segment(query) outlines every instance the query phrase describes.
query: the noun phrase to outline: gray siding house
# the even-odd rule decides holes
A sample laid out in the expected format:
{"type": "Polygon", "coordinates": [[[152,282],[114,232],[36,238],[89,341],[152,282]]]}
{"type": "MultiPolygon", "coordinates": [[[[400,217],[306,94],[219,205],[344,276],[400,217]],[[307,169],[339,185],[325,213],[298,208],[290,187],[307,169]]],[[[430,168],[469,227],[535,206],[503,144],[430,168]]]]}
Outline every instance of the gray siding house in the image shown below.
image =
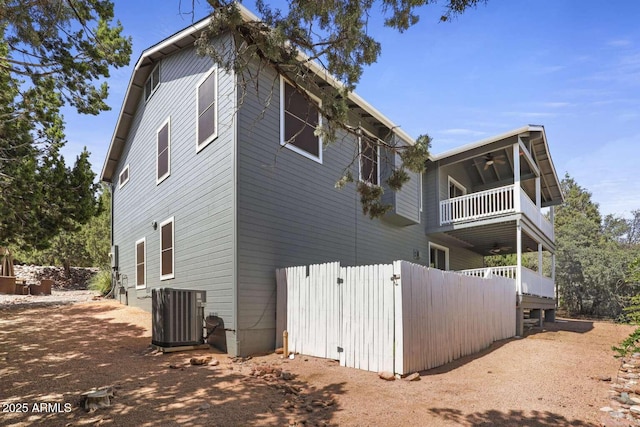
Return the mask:
{"type": "MultiPolygon", "coordinates": [[[[112,189],[112,235],[117,271],[116,297],[124,303],[151,310],[151,289],[165,287],[207,291],[205,315],[218,317],[223,323],[215,342],[232,355],[245,355],[275,348],[276,268],[339,261],[344,265],[387,263],[400,259],[444,269],[466,270],[466,274],[485,274],[484,257],[499,252],[521,254],[523,248],[539,251],[542,266],[542,250],[554,253],[553,226],[549,232],[540,208],[560,203],[562,198],[542,126],[529,126],[431,159],[423,176],[414,174],[400,192],[384,191],[394,210],[381,220],[371,220],[362,214],[359,197],[353,188],[337,189],[333,187],[344,166],[350,163],[359,141],[350,138],[324,148],[312,131],[315,121],[295,110],[308,101],[297,97],[285,78],[273,72],[261,72],[260,91],[240,92],[236,76],[221,69],[208,57],[197,56],[192,43],[209,20],[204,20],[145,50],[135,66],[101,174],[112,189]],[[499,196],[514,202],[497,209],[499,196]],[[497,189],[498,197],[484,195],[489,189],[497,189]],[[297,134],[292,142],[284,143],[292,133],[297,134]],[[270,95],[266,109],[263,101],[270,95]]],[[[350,95],[353,120],[372,135],[411,143],[413,139],[356,94],[350,95]]],[[[380,184],[388,172],[383,152],[354,167],[354,176],[380,184]]],[[[553,295],[532,295],[532,309],[552,309],[553,295]]],[[[523,277],[521,263],[499,274],[523,277]]],[[[542,267],[526,280],[542,280],[542,267]]]]}

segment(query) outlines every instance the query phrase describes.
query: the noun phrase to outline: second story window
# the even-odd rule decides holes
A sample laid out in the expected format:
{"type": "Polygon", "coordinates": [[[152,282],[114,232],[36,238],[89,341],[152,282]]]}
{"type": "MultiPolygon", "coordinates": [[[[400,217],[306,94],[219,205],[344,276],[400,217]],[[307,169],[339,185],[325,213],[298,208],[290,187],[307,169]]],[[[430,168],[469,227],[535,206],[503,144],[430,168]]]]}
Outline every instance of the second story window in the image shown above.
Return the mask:
{"type": "Polygon", "coordinates": [[[120,172],[119,177],[119,188],[122,188],[129,180],[129,165],[127,164],[124,169],[120,172]]]}
{"type": "Polygon", "coordinates": [[[160,80],[160,64],[157,64],[148,78],[145,83],[144,89],[145,93],[145,101],[147,101],[155,91],[159,84],[160,80]]]}
{"type": "Polygon", "coordinates": [[[365,137],[359,137],[360,151],[360,180],[375,185],[379,185],[379,147],[365,137]]]}
{"type": "Polygon", "coordinates": [[[171,159],[170,152],[170,118],[168,118],[158,130],[157,133],[157,185],[170,175],[170,163],[171,159]]]}
{"type": "Polygon", "coordinates": [[[309,102],[307,98],[299,92],[288,82],[283,78],[281,78],[281,144],[306,157],[322,163],[322,142],[320,137],[315,134],[315,130],[321,123],[321,117],[318,110],[318,105],[320,105],[320,101],[311,95],[309,95],[316,103],[309,102]]]}
{"type": "Polygon", "coordinates": [[[197,129],[197,150],[199,151],[207,145],[217,137],[218,126],[217,101],[217,70],[215,67],[201,80],[197,87],[197,119],[196,123],[197,129]]]}

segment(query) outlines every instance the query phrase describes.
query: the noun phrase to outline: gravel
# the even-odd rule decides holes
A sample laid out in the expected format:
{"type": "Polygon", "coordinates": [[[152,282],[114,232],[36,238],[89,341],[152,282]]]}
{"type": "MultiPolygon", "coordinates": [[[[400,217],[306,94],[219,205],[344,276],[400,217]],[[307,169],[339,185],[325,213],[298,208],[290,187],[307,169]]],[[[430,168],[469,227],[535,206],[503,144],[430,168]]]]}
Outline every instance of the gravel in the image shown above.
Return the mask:
{"type": "Polygon", "coordinates": [[[59,290],[53,289],[51,295],[10,295],[0,294],[0,307],[14,307],[27,308],[40,305],[61,305],[92,301],[100,298],[100,293],[95,291],[85,290],[59,290]]]}
{"type": "Polygon", "coordinates": [[[213,349],[163,354],[150,348],[151,314],[141,310],[123,306],[111,299],[58,306],[55,310],[41,303],[63,304],[77,298],[93,298],[89,294],[56,292],[50,297],[13,296],[13,302],[0,303],[0,403],[5,411],[0,416],[0,425],[28,426],[35,425],[60,426],[98,425],[121,426],[260,426],[285,425],[396,426],[400,425],[453,426],[587,426],[612,425],[612,414],[599,409],[611,405],[610,378],[616,378],[622,363],[613,357],[611,345],[618,343],[634,329],[629,326],[586,320],[564,320],[530,331],[524,338],[499,341],[481,353],[463,358],[436,369],[421,372],[420,381],[383,381],[376,373],[341,367],[336,361],[298,355],[292,360],[273,354],[244,358],[232,358],[213,349]],[[104,387],[114,394],[109,407],[87,413],[82,407],[82,393],[104,387]],[[192,365],[190,359],[199,357],[212,358],[206,365],[192,365]]]}

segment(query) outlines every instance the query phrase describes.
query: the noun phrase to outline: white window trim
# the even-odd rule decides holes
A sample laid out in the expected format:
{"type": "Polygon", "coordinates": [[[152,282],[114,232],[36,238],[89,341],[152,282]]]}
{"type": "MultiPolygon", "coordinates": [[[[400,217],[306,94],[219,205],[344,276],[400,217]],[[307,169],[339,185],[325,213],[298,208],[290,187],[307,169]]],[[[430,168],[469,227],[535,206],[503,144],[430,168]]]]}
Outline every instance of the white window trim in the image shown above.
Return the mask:
{"type": "Polygon", "coordinates": [[[463,192],[463,196],[467,194],[467,190],[466,187],[461,184],[456,180],[450,176],[448,176],[447,196],[449,196],[449,188],[452,184],[456,187],[463,192]]]}
{"type": "Polygon", "coordinates": [[[441,245],[430,242],[429,243],[429,253],[428,266],[431,266],[431,249],[433,248],[441,250],[445,252],[445,270],[449,271],[449,248],[446,247],[441,245]]]}
{"type": "Polygon", "coordinates": [[[159,229],[159,239],[160,263],[160,281],[164,280],[173,279],[175,276],[175,224],[174,217],[171,217],[159,224],[158,231],[159,229]],[[167,275],[162,275],[162,227],[169,223],[172,223],[172,273],[167,275]]]}
{"type": "Polygon", "coordinates": [[[218,68],[214,66],[197,82],[196,87],[195,112],[196,122],[196,132],[195,136],[196,148],[196,153],[198,153],[218,137],[218,122],[219,100],[220,99],[218,89],[219,89],[218,82],[218,68]],[[202,143],[198,145],[199,125],[198,96],[199,88],[201,85],[212,73],[215,73],[215,83],[214,81],[215,91],[214,122],[215,132],[202,143]]]}
{"type": "Polygon", "coordinates": [[[156,186],[162,182],[171,175],[171,121],[169,116],[160,126],[156,131],[156,186]],[[168,142],[167,146],[168,154],[168,164],[167,173],[160,177],[158,177],[158,165],[159,161],[158,142],[158,138],[160,130],[166,125],[168,125],[168,142]]]}
{"type": "Polygon", "coordinates": [[[419,176],[419,212],[423,212],[423,180],[424,178],[423,173],[420,173],[419,176]]]}
{"type": "MultiPolygon", "coordinates": [[[[377,184],[373,184],[363,179],[362,172],[362,137],[358,135],[359,164],[359,180],[368,184],[380,186],[381,185],[380,164],[381,164],[380,147],[379,145],[375,145],[375,148],[377,156],[377,184]]],[[[362,130],[366,133],[373,138],[373,136],[366,131],[362,130]]]]}
{"type": "Polygon", "coordinates": [[[160,76],[161,70],[157,70],[159,71],[159,76],[157,84],[156,84],[154,88],[153,81],[151,87],[152,85],[151,93],[147,96],[146,90],[147,82],[148,81],[153,78],[154,73],[160,66],[160,62],[156,64],[156,65],[152,70],[148,77],[145,81],[143,88],[143,94],[145,98],[145,103],[149,101],[156,91],[159,86],[160,80],[160,76]]]}
{"type": "Polygon", "coordinates": [[[129,181],[130,179],[130,175],[129,164],[127,164],[122,170],[119,175],[118,180],[119,184],[118,188],[120,189],[126,185],[129,181]],[[122,175],[125,171],[127,172],[127,176],[126,180],[122,181],[122,175]]]}
{"type": "Polygon", "coordinates": [[[146,253],[147,251],[146,238],[143,238],[136,241],[134,246],[135,262],[135,284],[136,289],[142,289],[146,288],[147,282],[147,260],[146,253]],[[144,282],[142,285],[138,285],[138,270],[137,247],[139,243],[143,243],[144,245],[143,261],[144,265],[144,282]]]}
{"type": "MultiPolygon", "coordinates": [[[[280,145],[289,149],[303,156],[321,164],[323,163],[323,144],[322,139],[319,135],[318,139],[319,149],[318,148],[319,155],[317,157],[306,151],[299,148],[285,140],[285,97],[285,85],[287,81],[283,76],[280,76],[280,145]]],[[[313,100],[318,104],[318,108],[320,108],[322,104],[320,99],[311,93],[307,91],[307,93],[310,97],[313,100]]],[[[318,126],[322,127],[322,116],[318,109],[318,126]]]]}

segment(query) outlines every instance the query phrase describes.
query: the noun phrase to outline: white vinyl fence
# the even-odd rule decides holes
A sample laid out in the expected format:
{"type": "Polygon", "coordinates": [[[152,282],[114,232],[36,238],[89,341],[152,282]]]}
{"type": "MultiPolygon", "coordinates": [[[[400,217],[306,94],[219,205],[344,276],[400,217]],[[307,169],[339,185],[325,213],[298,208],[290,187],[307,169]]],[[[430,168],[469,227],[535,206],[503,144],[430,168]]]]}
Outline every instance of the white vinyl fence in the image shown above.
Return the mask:
{"type": "Polygon", "coordinates": [[[282,333],[286,328],[289,339],[289,351],[314,356],[340,360],[340,365],[373,371],[387,371],[402,374],[428,369],[445,364],[457,358],[480,351],[495,341],[511,337],[515,334],[515,308],[516,296],[514,280],[495,276],[488,278],[472,277],[425,267],[404,261],[397,261],[392,264],[352,267],[343,267],[336,263],[279,269],[276,273],[278,285],[276,343],[282,346],[282,333]]]}

